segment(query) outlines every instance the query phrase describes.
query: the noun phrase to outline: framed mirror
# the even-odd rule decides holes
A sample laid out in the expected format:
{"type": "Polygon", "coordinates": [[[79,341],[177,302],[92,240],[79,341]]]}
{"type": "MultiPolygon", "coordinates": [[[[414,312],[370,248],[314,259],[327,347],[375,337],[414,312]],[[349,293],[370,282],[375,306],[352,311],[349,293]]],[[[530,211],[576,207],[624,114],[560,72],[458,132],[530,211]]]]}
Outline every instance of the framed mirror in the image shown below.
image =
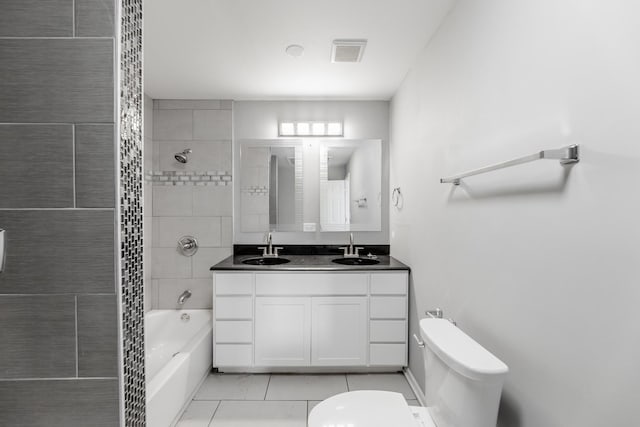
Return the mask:
{"type": "Polygon", "coordinates": [[[240,141],[240,226],[242,232],[295,231],[301,231],[303,218],[303,168],[302,143],[298,141],[261,140],[263,141],[240,141]]]}
{"type": "Polygon", "coordinates": [[[381,200],[382,176],[382,140],[331,140],[321,142],[320,149],[320,226],[322,231],[380,231],[382,211],[381,200]]]}

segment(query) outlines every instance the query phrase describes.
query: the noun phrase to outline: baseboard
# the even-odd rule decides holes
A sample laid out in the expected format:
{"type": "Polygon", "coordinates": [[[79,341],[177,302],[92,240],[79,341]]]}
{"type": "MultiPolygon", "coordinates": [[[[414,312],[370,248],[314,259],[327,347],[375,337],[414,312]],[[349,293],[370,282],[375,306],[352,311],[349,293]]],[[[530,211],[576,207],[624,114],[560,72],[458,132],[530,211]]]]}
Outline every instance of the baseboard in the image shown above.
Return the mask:
{"type": "Polygon", "coordinates": [[[420,404],[425,407],[427,406],[425,396],[420,387],[416,379],[413,374],[408,367],[403,370],[403,372],[411,388],[420,404]]]}

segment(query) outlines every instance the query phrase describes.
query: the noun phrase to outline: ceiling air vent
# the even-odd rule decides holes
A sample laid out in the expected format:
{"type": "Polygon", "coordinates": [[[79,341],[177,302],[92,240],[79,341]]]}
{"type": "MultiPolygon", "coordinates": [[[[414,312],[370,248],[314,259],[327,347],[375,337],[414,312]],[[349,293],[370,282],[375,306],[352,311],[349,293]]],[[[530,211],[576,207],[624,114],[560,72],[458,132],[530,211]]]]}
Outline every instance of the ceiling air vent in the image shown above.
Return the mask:
{"type": "Polygon", "coordinates": [[[343,39],[339,40],[334,40],[333,43],[331,59],[333,63],[344,62],[360,62],[367,42],[367,40],[361,39],[343,39]]]}

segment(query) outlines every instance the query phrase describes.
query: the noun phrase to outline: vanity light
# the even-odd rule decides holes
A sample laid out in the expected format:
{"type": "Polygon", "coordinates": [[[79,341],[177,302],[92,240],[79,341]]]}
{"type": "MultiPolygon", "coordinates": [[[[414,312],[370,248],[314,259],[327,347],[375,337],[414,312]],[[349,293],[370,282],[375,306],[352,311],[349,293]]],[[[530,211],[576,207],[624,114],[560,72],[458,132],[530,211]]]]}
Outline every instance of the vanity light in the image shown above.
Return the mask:
{"type": "Polygon", "coordinates": [[[283,121],[279,123],[278,130],[280,137],[309,136],[319,137],[334,136],[343,136],[343,123],[335,121],[328,122],[320,121],[301,121],[299,122],[283,121]]]}
{"type": "Polygon", "coordinates": [[[327,135],[332,136],[343,136],[343,128],[342,123],[338,122],[331,122],[327,124],[327,135]]]}
{"type": "Polygon", "coordinates": [[[301,136],[306,136],[311,134],[310,129],[310,123],[306,122],[298,122],[296,125],[296,135],[301,136]]]}
{"type": "Polygon", "coordinates": [[[314,122],[316,123],[312,123],[312,135],[317,136],[322,136],[327,135],[326,130],[326,124],[323,122],[314,122]]]}
{"type": "Polygon", "coordinates": [[[295,124],[291,122],[282,122],[280,123],[279,132],[280,136],[295,136],[295,124]]]}

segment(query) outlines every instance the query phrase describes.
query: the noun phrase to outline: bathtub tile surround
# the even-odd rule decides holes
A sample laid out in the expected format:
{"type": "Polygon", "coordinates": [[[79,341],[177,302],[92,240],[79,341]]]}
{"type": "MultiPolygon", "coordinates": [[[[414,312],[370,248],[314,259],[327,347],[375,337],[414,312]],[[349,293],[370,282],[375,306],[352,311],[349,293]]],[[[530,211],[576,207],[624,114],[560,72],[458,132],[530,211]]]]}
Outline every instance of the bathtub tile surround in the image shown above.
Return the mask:
{"type": "Polygon", "coordinates": [[[0,425],[65,427],[79,425],[110,427],[119,424],[119,403],[115,259],[115,231],[114,101],[116,94],[113,20],[116,2],[108,0],[7,0],[0,7],[0,199],[0,228],[6,229],[8,238],[6,270],[0,277],[0,425]],[[98,29],[99,33],[89,33],[88,27],[98,29]]]}
{"type": "Polygon", "coordinates": [[[178,423],[176,427],[244,426],[259,427],[306,426],[307,415],[317,403],[333,394],[359,390],[358,385],[366,384],[369,389],[402,392],[409,404],[419,406],[404,376],[398,372],[394,374],[317,375],[283,374],[215,374],[209,375],[178,423]]]}
{"type": "Polygon", "coordinates": [[[172,309],[177,307],[177,298],[186,289],[190,289],[194,295],[185,302],[184,308],[211,308],[212,294],[209,267],[231,254],[232,218],[232,165],[231,161],[232,119],[233,102],[220,100],[153,100],[152,166],[146,169],[146,188],[152,190],[152,290],[155,294],[151,299],[154,308],[172,309]],[[178,238],[189,234],[197,239],[199,247],[198,251],[193,257],[185,257],[176,250],[178,238]],[[193,150],[185,164],[176,161],[173,155],[187,148],[193,150]]]}

